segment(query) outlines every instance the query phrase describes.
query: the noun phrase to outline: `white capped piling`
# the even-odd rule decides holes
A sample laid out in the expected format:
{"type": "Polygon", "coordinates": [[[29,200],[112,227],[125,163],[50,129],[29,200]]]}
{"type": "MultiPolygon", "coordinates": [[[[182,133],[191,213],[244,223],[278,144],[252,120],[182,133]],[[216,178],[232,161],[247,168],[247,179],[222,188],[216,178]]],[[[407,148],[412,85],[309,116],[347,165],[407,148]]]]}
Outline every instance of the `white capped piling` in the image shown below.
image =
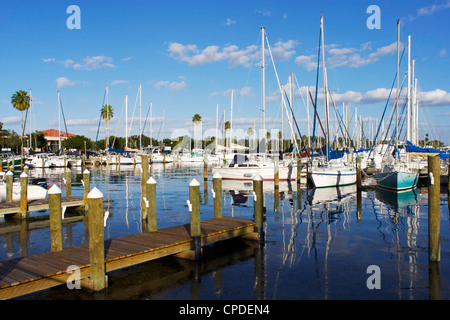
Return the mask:
{"type": "Polygon", "coordinates": [[[63,249],[62,223],[61,197],[61,189],[55,184],[48,190],[49,208],[50,234],[51,242],[51,251],[59,251],[63,249]]]}
{"type": "Polygon", "coordinates": [[[13,183],[14,175],[12,171],[8,171],[6,174],[6,202],[8,203],[12,202],[13,187],[13,183]]]}
{"type": "Polygon", "coordinates": [[[428,156],[428,171],[429,175],[428,198],[428,240],[429,262],[440,262],[440,156],[428,156]]]}
{"type": "Polygon", "coordinates": [[[141,166],[142,170],[141,175],[141,199],[142,217],[146,217],[147,215],[147,208],[146,204],[144,200],[146,193],[147,180],[149,179],[149,160],[148,155],[141,155],[141,166]]]}
{"type": "Polygon", "coordinates": [[[148,231],[157,231],[157,223],[156,200],[156,180],[152,177],[150,177],[147,181],[146,192],[146,196],[147,216],[148,217],[142,218],[147,219],[148,225],[148,231]]]}
{"type": "Polygon", "coordinates": [[[20,207],[19,212],[20,216],[22,219],[26,219],[28,214],[28,176],[24,171],[20,176],[20,186],[21,190],[20,195],[20,207]]]}
{"type": "Polygon", "coordinates": [[[194,252],[194,260],[201,260],[201,236],[200,213],[200,183],[194,178],[189,185],[189,189],[190,215],[190,235],[192,238],[192,249],[194,252]]]}
{"type": "Polygon", "coordinates": [[[104,225],[103,202],[103,193],[95,187],[89,192],[88,197],[89,217],[89,243],[90,269],[90,275],[86,286],[92,291],[100,291],[106,287],[105,269],[104,246],[104,225]]]}
{"type": "Polygon", "coordinates": [[[213,176],[213,189],[212,189],[214,201],[214,217],[217,218],[222,218],[222,177],[217,171],[213,176]]]}

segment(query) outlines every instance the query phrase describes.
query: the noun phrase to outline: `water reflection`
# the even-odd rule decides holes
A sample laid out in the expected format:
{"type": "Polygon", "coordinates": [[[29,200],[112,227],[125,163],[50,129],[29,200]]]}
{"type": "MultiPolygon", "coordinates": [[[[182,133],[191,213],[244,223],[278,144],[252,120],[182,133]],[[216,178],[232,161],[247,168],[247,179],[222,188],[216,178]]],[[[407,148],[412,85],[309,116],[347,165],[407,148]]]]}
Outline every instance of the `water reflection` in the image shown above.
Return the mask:
{"type": "MultiPolygon", "coordinates": [[[[260,245],[238,241],[226,242],[209,247],[200,266],[171,258],[120,271],[112,275],[109,289],[99,297],[103,299],[376,299],[427,299],[431,296],[448,299],[448,268],[434,267],[428,270],[426,197],[417,189],[402,193],[393,193],[385,190],[357,191],[355,185],[335,188],[308,189],[306,185],[282,181],[276,190],[273,181],[263,182],[265,215],[264,226],[266,241],[260,245]],[[371,265],[378,265],[382,272],[382,290],[368,290],[366,284],[367,277],[366,268],[371,265]]],[[[111,211],[105,229],[105,239],[142,232],[140,189],[140,166],[112,166],[108,167],[91,167],[91,188],[98,187],[104,193],[105,209],[111,211]]],[[[209,193],[212,187],[211,176],[204,180],[203,165],[184,167],[170,163],[151,165],[150,174],[157,180],[157,198],[158,228],[189,223],[189,213],[184,201],[189,198],[188,183],[195,177],[203,186],[201,212],[203,220],[213,217],[213,198],[209,193]]],[[[0,253],[3,259],[49,250],[50,242],[47,227],[24,226],[17,222],[4,222],[0,229],[0,253]]],[[[253,182],[223,180],[223,216],[253,217],[253,182]]],[[[65,246],[84,244],[84,223],[80,221],[64,225],[65,246]]],[[[91,295],[79,292],[68,292],[66,288],[56,288],[39,296],[45,298],[55,291],[55,297],[91,299],[91,295]]],[[[73,195],[82,195],[81,170],[72,170],[73,195]]],[[[48,175],[57,182],[62,172],[48,171],[48,175]]],[[[443,245],[442,260],[448,260],[449,252],[443,245]]],[[[448,238],[448,228],[442,227],[441,238],[448,238]]]]}

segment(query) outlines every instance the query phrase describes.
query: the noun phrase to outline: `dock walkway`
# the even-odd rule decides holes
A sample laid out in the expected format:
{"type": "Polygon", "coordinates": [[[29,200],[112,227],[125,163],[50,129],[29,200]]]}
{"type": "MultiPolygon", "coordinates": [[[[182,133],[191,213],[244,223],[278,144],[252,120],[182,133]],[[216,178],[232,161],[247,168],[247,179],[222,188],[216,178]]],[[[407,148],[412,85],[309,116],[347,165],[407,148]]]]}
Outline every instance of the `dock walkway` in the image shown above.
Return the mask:
{"type": "MultiPolygon", "coordinates": [[[[65,248],[60,251],[55,251],[2,261],[0,263],[0,299],[9,299],[60,285],[65,285],[72,273],[66,271],[71,266],[77,266],[80,271],[80,279],[88,278],[90,273],[89,244],[65,248]]],[[[116,270],[167,256],[183,253],[191,250],[193,239],[190,235],[190,223],[149,232],[149,231],[138,234],[130,235],[105,241],[105,268],[107,273],[116,270]]],[[[201,221],[201,246],[207,245],[216,242],[254,233],[255,221],[248,219],[229,217],[222,217],[201,221]]]]}
{"type": "MultiPolygon", "coordinates": [[[[28,200],[28,212],[40,211],[49,209],[49,202],[48,197],[44,199],[28,200]]],[[[14,214],[19,212],[20,208],[20,201],[14,201],[9,203],[5,202],[0,202],[0,216],[7,214],[14,214]]],[[[67,207],[76,207],[84,205],[83,197],[79,196],[71,196],[69,197],[62,197],[61,201],[61,205],[67,207]]]]}

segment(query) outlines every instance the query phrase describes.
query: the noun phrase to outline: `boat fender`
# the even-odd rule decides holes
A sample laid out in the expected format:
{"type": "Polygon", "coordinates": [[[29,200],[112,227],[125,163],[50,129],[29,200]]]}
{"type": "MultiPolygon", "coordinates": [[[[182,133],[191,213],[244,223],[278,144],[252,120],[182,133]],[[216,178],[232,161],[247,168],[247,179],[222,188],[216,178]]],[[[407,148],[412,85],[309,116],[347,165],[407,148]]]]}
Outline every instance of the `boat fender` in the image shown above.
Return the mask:
{"type": "Polygon", "coordinates": [[[187,205],[190,213],[191,211],[192,213],[192,205],[189,200],[186,200],[187,205]]]}

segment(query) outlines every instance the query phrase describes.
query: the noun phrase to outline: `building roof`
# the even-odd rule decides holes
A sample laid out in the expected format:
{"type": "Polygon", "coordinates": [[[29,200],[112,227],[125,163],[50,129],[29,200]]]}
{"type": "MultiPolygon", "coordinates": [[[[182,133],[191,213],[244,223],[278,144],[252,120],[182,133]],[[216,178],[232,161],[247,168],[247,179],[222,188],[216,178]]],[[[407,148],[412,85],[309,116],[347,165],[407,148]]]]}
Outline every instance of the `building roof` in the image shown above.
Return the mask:
{"type": "Polygon", "coordinates": [[[42,131],[45,135],[46,140],[58,140],[59,136],[58,133],[60,133],[60,136],[62,140],[72,137],[77,136],[77,135],[60,131],[53,129],[50,129],[42,131]]]}

